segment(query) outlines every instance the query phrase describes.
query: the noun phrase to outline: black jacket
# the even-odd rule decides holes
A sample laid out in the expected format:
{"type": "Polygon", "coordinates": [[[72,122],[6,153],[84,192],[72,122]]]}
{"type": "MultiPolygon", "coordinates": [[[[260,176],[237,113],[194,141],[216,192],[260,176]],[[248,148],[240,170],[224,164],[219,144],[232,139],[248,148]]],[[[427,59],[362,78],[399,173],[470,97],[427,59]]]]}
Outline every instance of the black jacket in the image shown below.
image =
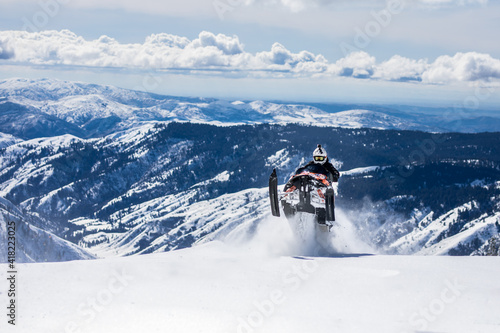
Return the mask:
{"type": "MultiPolygon", "coordinates": [[[[327,176],[329,181],[336,182],[338,182],[340,175],[339,171],[330,163],[328,157],[326,161],[323,165],[319,164],[316,165],[320,165],[328,172],[327,176]]],[[[313,164],[317,164],[313,161],[311,161],[304,166],[305,167],[306,167],[313,164]]]]}

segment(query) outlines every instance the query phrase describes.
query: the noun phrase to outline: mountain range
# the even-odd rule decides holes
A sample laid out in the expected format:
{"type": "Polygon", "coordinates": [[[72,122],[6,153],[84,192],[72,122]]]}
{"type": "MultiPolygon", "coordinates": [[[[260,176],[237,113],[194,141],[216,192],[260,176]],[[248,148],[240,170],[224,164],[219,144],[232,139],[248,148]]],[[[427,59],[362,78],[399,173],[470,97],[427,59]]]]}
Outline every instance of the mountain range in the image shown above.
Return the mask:
{"type": "Polygon", "coordinates": [[[497,133],[457,133],[437,132],[376,111],[358,110],[330,113],[311,106],[265,102],[228,102],[211,99],[168,97],[110,87],[49,80],[27,80],[14,79],[1,82],[0,189],[3,220],[14,219],[19,226],[24,261],[54,261],[171,251],[215,240],[234,241],[252,238],[262,222],[271,219],[266,186],[272,168],[278,169],[280,185],[284,183],[297,167],[307,161],[312,149],[320,141],[330,154],[331,160],[342,174],[337,191],[337,210],[344,229],[354,230],[360,241],[375,252],[397,254],[422,254],[481,255],[497,253],[500,228],[500,137],[497,133]],[[48,252],[38,256],[41,248],[46,248],[48,252]],[[53,240],[52,245],[47,247],[47,239],[53,240]]]}
{"type": "Polygon", "coordinates": [[[24,139],[69,133],[81,137],[98,137],[121,130],[129,129],[149,121],[173,121],[203,123],[227,126],[231,125],[271,123],[280,124],[295,123],[322,126],[350,128],[366,128],[425,131],[430,132],[475,132],[496,131],[500,129],[500,118],[485,116],[466,116],[458,112],[445,112],[433,114],[416,111],[409,112],[399,111],[393,107],[346,105],[332,105],[254,101],[231,101],[207,98],[194,98],[166,96],[100,85],[44,79],[35,80],[19,79],[0,80],[0,132],[11,134],[24,139]]]}

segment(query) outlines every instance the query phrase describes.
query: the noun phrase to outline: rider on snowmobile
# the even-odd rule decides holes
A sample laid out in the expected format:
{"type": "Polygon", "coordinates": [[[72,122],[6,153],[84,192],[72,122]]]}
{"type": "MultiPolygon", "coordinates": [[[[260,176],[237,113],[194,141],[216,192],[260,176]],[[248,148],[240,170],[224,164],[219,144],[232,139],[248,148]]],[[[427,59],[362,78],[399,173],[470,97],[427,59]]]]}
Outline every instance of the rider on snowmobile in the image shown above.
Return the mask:
{"type": "Polygon", "coordinates": [[[296,174],[298,174],[300,169],[304,169],[311,165],[318,165],[323,167],[325,171],[325,174],[330,182],[338,182],[340,175],[339,171],[330,163],[325,149],[324,149],[319,143],[313,153],[313,160],[311,161],[301,168],[297,170],[296,174]]]}
{"type": "MultiPolygon", "coordinates": [[[[334,208],[334,190],[331,182],[338,182],[340,174],[338,170],[329,162],[325,149],[319,144],[313,153],[313,160],[302,167],[296,170],[294,174],[285,185],[283,191],[285,194],[281,199],[282,204],[285,215],[290,218],[297,212],[304,212],[311,213],[315,215],[319,224],[324,224],[328,221],[335,221],[334,208]],[[311,202],[311,193],[316,193],[317,190],[319,197],[323,199],[324,207],[314,206],[311,202]],[[298,192],[298,197],[292,199],[294,192],[298,192]],[[305,183],[311,181],[311,186],[305,186],[305,183]],[[314,191],[310,190],[319,184],[314,191]],[[298,199],[298,203],[293,201],[298,199]]],[[[277,177],[274,169],[270,179],[270,192],[271,204],[274,216],[279,216],[279,212],[277,196],[277,177]]]]}

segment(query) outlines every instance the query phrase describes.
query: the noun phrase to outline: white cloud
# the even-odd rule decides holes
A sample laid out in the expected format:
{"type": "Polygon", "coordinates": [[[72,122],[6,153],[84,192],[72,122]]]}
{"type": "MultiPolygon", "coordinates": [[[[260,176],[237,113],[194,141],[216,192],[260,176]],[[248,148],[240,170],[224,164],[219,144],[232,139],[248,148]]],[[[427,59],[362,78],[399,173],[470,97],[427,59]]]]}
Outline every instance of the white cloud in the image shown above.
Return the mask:
{"type": "Polygon", "coordinates": [[[387,80],[396,81],[419,81],[422,79],[422,75],[429,67],[427,61],[423,59],[417,60],[407,58],[397,55],[395,55],[388,60],[378,65],[374,74],[373,78],[379,78],[387,80]]]}
{"type": "Polygon", "coordinates": [[[230,37],[222,34],[215,35],[209,32],[204,31],[199,34],[199,38],[193,41],[191,45],[195,48],[214,47],[220,50],[225,54],[229,55],[233,55],[243,53],[243,45],[239,41],[237,36],[230,37]]]}
{"type": "Polygon", "coordinates": [[[370,78],[373,74],[376,61],[375,57],[371,56],[367,53],[363,51],[359,51],[357,52],[353,52],[345,57],[338,60],[335,64],[330,67],[330,72],[342,76],[351,76],[357,78],[370,78]]]}
{"type": "Polygon", "coordinates": [[[208,71],[212,75],[235,75],[245,77],[279,77],[286,75],[293,77],[311,77],[315,76],[332,77],[337,76],[388,81],[420,81],[425,84],[446,84],[454,82],[500,81],[500,60],[492,57],[488,54],[474,52],[458,53],[453,56],[444,55],[439,57],[432,63],[424,59],[415,60],[395,55],[388,60],[378,63],[375,57],[363,51],[351,53],[333,63],[329,62],[324,56],[314,54],[308,51],[292,52],[280,43],[274,43],[269,51],[262,51],[254,54],[247,52],[237,36],[230,36],[203,31],[194,41],[184,37],[164,33],[151,35],[145,39],[144,43],[123,44],[108,36],[102,36],[95,40],[87,40],[67,30],[60,31],[46,31],[31,33],[23,31],[0,31],[0,66],[16,63],[49,66],[56,68],[63,66],[83,66],[101,68],[120,68],[154,70],[181,70],[188,75],[192,71],[208,71]]]}
{"type": "Polygon", "coordinates": [[[458,53],[452,57],[447,55],[438,57],[432,65],[423,73],[422,78],[425,83],[447,83],[457,81],[480,81],[485,80],[500,79],[500,60],[494,58],[487,54],[482,54],[474,52],[470,52],[466,53],[458,53]]]}
{"type": "Polygon", "coordinates": [[[319,71],[315,63],[319,63],[319,69],[324,68],[326,61],[324,57],[305,51],[293,53],[277,42],[272,46],[271,51],[260,52],[255,55],[245,52],[244,47],[237,36],[218,35],[205,31],[201,32],[197,39],[192,40],[182,37],[163,33],[148,36],[143,44],[121,44],[111,37],[105,36],[89,41],[67,30],[60,31],[46,31],[30,33],[22,31],[6,31],[0,32],[0,47],[2,58],[12,61],[44,65],[63,65],[109,67],[119,67],[157,69],[194,69],[247,70],[315,71],[319,71]],[[8,49],[14,50],[9,54],[8,49]]]}
{"type": "Polygon", "coordinates": [[[174,47],[183,48],[187,46],[190,42],[191,41],[187,38],[164,33],[160,33],[158,34],[154,34],[150,36],[147,37],[145,43],[148,44],[161,46],[174,47]]]}
{"type": "Polygon", "coordinates": [[[311,73],[324,72],[327,68],[327,60],[321,55],[315,55],[312,53],[307,51],[303,51],[294,54],[279,43],[274,43],[272,46],[271,51],[265,51],[257,53],[255,58],[256,58],[257,63],[267,65],[267,69],[288,70],[297,73],[304,73],[302,72],[311,73]]]}

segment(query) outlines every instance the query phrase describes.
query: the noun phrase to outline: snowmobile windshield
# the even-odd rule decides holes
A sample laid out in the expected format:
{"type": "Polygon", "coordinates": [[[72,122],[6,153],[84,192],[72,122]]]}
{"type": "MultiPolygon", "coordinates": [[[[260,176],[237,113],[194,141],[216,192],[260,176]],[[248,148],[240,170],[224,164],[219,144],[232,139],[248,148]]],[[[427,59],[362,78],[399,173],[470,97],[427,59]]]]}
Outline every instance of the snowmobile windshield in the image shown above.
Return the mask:
{"type": "Polygon", "coordinates": [[[296,175],[300,174],[304,172],[316,173],[317,174],[322,174],[326,176],[328,176],[328,172],[322,165],[316,164],[309,164],[304,167],[297,169],[295,173],[296,175]]]}

